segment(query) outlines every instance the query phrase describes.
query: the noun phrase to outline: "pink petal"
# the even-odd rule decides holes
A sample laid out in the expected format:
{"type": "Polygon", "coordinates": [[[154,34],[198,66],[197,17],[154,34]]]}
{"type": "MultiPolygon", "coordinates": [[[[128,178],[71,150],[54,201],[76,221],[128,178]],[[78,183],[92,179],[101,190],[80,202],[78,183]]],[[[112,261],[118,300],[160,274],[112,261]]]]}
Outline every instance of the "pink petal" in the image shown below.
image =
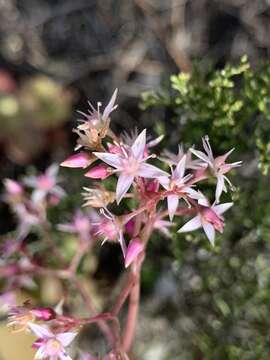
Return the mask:
{"type": "Polygon", "coordinates": [[[217,157],[215,159],[215,165],[218,167],[225,163],[225,162],[229,155],[233,152],[235,148],[233,148],[225,154],[217,157]]]}
{"type": "Polygon", "coordinates": [[[113,105],[115,104],[116,96],[117,98],[118,89],[115,89],[115,90],[108,104],[105,108],[102,116],[102,120],[104,121],[108,118],[109,118],[111,112],[117,108],[117,105],[113,105]]]}
{"type": "Polygon", "coordinates": [[[230,203],[226,203],[214,206],[213,209],[218,215],[220,215],[227,211],[229,209],[233,206],[233,204],[231,201],[230,203]]]}
{"type": "Polygon", "coordinates": [[[90,165],[95,159],[89,154],[85,152],[79,152],[69,157],[61,163],[61,166],[65,167],[76,168],[84,168],[90,165]]]}
{"type": "Polygon", "coordinates": [[[54,337],[54,335],[47,327],[39,325],[29,322],[28,325],[29,327],[32,331],[38,338],[45,339],[49,338],[54,337]]]}
{"type": "Polygon", "coordinates": [[[142,177],[149,178],[156,178],[163,177],[168,175],[165,171],[161,170],[158,168],[152,165],[143,163],[144,164],[141,164],[139,169],[138,171],[138,175],[142,177]]]}
{"type": "Polygon", "coordinates": [[[42,321],[48,321],[54,319],[56,316],[55,312],[52,308],[44,307],[37,308],[39,307],[31,309],[31,312],[35,317],[37,320],[42,321]]]}
{"type": "Polygon", "coordinates": [[[125,261],[125,267],[127,268],[132,262],[136,260],[137,256],[142,252],[144,247],[140,239],[137,238],[130,241],[126,252],[125,261]]]}
{"type": "Polygon", "coordinates": [[[111,166],[115,167],[113,168],[121,169],[122,165],[122,157],[117,154],[106,153],[98,152],[94,152],[93,154],[98,158],[100,159],[111,166]]]}
{"type": "Polygon", "coordinates": [[[209,223],[205,222],[202,222],[202,225],[206,235],[212,245],[214,246],[215,236],[215,230],[213,225],[209,223]]]}
{"type": "Polygon", "coordinates": [[[60,341],[63,346],[64,347],[68,346],[74,339],[77,335],[77,333],[75,332],[68,332],[64,333],[61,333],[56,335],[56,338],[60,341]]]}
{"type": "Polygon", "coordinates": [[[140,159],[142,159],[144,154],[144,152],[146,145],[146,129],[144,129],[136,139],[131,148],[132,150],[132,152],[135,158],[140,159]]]}
{"type": "Polygon", "coordinates": [[[118,179],[116,190],[116,196],[117,204],[119,204],[121,200],[126,193],[129,189],[132,184],[134,177],[133,175],[129,175],[121,174],[118,179]]]}
{"type": "Polygon", "coordinates": [[[167,198],[168,207],[169,217],[171,221],[172,221],[178,206],[179,200],[178,196],[176,195],[169,195],[167,198]]]}
{"type": "Polygon", "coordinates": [[[88,172],[83,175],[86,177],[88,177],[94,179],[104,179],[111,175],[111,172],[108,171],[108,167],[104,165],[98,165],[89,170],[88,172]]]}
{"type": "Polygon", "coordinates": [[[179,233],[188,232],[196,230],[202,226],[200,215],[198,215],[194,217],[194,218],[190,220],[178,230],[179,233]]]}
{"type": "Polygon", "coordinates": [[[42,346],[44,345],[44,339],[38,338],[40,339],[38,339],[32,344],[32,348],[34,349],[38,349],[42,346]]]}

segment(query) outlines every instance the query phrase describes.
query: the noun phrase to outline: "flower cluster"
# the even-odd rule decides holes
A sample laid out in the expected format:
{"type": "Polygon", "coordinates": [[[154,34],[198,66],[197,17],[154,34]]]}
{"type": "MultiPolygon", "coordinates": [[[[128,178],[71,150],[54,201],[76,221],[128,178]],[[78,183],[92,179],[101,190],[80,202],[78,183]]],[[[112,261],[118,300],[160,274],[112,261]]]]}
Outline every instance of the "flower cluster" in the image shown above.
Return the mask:
{"type": "Polygon", "coordinates": [[[140,134],[134,133],[129,135],[117,136],[109,127],[109,116],[116,107],[115,103],[117,91],[115,91],[109,103],[101,115],[99,103],[96,111],[92,105],[89,114],[83,114],[85,118],[75,131],[79,136],[77,148],[81,151],[67,158],[61,165],[75,168],[79,167],[85,168],[94,164],[84,175],[88,178],[102,181],[102,185],[95,183],[95,188],[86,188],[85,198],[87,205],[101,208],[104,215],[104,221],[99,224],[99,233],[103,235],[105,240],[114,240],[118,239],[125,257],[131,254],[126,252],[134,246],[127,247],[123,236],[126,219],[148,217],[154,218],[154,224],[153,229],[157,228],[158,220],[160,230],[167,233],[171,224],[164,219],[168,216],[171,223],[175,215],[194,214],[194,218],[180,228],[178,232],[192,231],[202,227],[211,244],[214,245],[215,231],[222,233],[224,226],[224,219],[222,214],[231,207],[232,203],[220,204],[220,198],[223,192],[227,192],[226,182],[231,188],[232,185],[226,174],[232,169],[241,165],[241,161],[230,163],[225,162],[233,149],[223,155],[214,157],[209,140],[207,136],[202,139],[203,147],[205,152],[197,150],[193,147],[185,152],[183,146],[179,145],[178,153],[176,154],[166,151],[159,157],[150,150],[160,142],[163,137],[153,140],[147,138],[145,128],[140,134]],[[136,198],[140,205],[131,213],[116,217],[106,207],[115,201],[118,206],[123,199],[136,198]],[[199,188],[199,183],[211,178],[216,178],[215,198],[212,205],[199,188]],[[115,192],[108,192],[104,186],[103,180],[116,175],[117,183],[115,192]],[[159,207],[166,198],[167,204],[167,211],[159,207]],[[158,213],[163,210],[161,218],[158,213]]]}
{"type": "MultiPolygon", "coordinates": [[[[232,185],[227,175],[229,171],[241,165],[241,162],[226,163],[233,149],[221,156],[214,156],[207,135],[202,140],[204,152],[191,147],[185,151],[183,145],[179,144],[178,153],[174,154],[165,150],[160,156],[152,150],[163,140],[163,135],[153,140],[148,135],[146,129],[117,136],[110,126],[110,115],[116,108],[117,89],[102,113],[102,104],[98,102],[96,110],[90,103],[90,110],[86,113],[79,112],[83,117],[74,132],[79,136],[74,153],[61,163],[65,167],[86,169],[85,178],[92,180],[90,187],[84,187],[85,211],[77,210],[69,221],[63,221],[55,227],[59,231],[73,234],[77,238],[76,249],[71,259],[67,260],[51,236],[51,226],[47,218],[47,209],[57,204],[66,193],[59,185],[58,166],[52,165],[42,175],[26,177],[21,183],[6,178],[4,199],[11,207],[18,219],[17,235],[3,242],[0,264],[0,274],[13,280],[8,281],[0,298],[0,306],[9,312],[9,326],[15,331],[25,330],[33,333],[38,337],[33,346],[36,350],[36,359],[71,360],[66,348],[85,324],[97,323],[108,340],[109,346],[107,352],[101,359],[127,359],[134,336],[136,318],[139,300],[140,272],[146,253],[147,245],[153,231],[157,231],[169,239],[177,225],[177,233],[185,233],[202,228],[211,244],[214,245],[216,231],[222,234],[225,224],[223,214],[232,206],[232,202],[220,203],[221,195],[232,185]],[[103,244],[109,242],[119,244],[123,255],[123,262],[128,274],[126,283],[111,310],[100,314],[95,310],[91,297],[77,275],[79,266],[94,244],[103,244]],[[62,281],[70,281],[71,285],[80,295],[92,316],[81,318],[63,315],[62,310],[45,307],[31,307],[28,302],[21,307],[14,306],[14,295],[16,290],[33,280],[33,276],[51,275],[62,281]],[[26,240],[32,229],[37,229],[60,264],[56,266],[45,256],[41,261],[29,253],[26,240]],[[201,190],[200,185],[210,179],[216,180],[211,202],[201,190]],[[125,329],[122,331],[118,315],[123,306],[129,298],[129,306],[125,329]],[[192,218],[184,224],[180,224],[182,218],[188,216],[192,218]],[[28,188],[33,189],[29,194],[28,188]]],[[[98,358],[83,351],[78,350],[82,360],[94,360],[98,358]]]]}

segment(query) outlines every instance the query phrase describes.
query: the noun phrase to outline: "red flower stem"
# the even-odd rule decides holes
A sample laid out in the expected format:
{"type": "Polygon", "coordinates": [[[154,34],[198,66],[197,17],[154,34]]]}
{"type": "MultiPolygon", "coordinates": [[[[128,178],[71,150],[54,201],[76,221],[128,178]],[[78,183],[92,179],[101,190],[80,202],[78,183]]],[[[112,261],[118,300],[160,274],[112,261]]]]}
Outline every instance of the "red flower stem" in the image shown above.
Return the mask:
{"type": "MultiPolygon", "coordinates": [[[[73,277],[72,281],[74,285],[80,294],[85,303],[85,304],[90,312],[91,312],[94,316],[97,312],[93,303],[90,297],[85,289],[77,277],[73,277]]],[[[110,328],[107,323],[103,320],[98,320],[97,323],[103,333],[106,337],[108,341],[112,347],[115,342],[115,338],[110,328]]]]}
{"type": "Polygon", "coordinates": [[[131,272],[125,285],[121,292],[118,296],[114,306],[111,312],[113,315],[117,316],[120,311],[126,300],[129,295],[132,288],[133,287],[136,280],[136,276],[131,272]]]}
{"type": "MultiPolygon", "coordinates": [[[[141,253],[137,259],[136,263],[133,264],[132,268],[133,274],[135,277],[135,282],[131,290],[129,298],[129,305],[128,312],[125,329],[124,330],[122,342],[122,348],[124,351],[129,352],[131,348],[134,339],[136,328],[140,296],[140,278],[141,268],[145,253],[141,253]]],[[[151,214],[148,222],[145,226],[141,231],[140,234],[142,240],[146,245],[152,232],[155,219],[155,214],[151,214]]]]}
{"type": "Polygon", "coordinates": [[[127,319],[122,341],[122,348],[125,352],[129,351],[132,345],[135,333],[137,320],[138,311],[140,295],[140,269],[138,269],[138,276],[137,274],[135,283],[132,288],[130,293],[129,304],[127,319]]]}
{"type": "Polygon", "coordinates": [[[82,259],[85,253],[85,249],[81,247],[80,246],[77,252],[76,252],[71,261],[71,263],[69,267],[69,271],[74,274],[76,273],[82,259]]]}

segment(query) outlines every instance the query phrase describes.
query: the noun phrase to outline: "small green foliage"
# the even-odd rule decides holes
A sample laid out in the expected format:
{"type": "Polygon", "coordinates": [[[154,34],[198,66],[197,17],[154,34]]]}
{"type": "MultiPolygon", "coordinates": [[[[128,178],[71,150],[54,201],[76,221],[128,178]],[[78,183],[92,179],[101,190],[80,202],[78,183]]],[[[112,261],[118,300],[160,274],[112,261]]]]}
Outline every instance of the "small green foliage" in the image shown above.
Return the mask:
{"type": "Polygon", "coordinates": [[[195,67],[191,74],[183,73],[171,76],[171,90],[165,89],[159,92],[147,92],[142,95],[141,108],[165,106],[173,110],[175,114],[173,121],[181,133],[183,142],[187,142],[190,137],[195,141],[198,137],[208,134],[215,147],[219,146],[221,150],[230,147],[237,147],[238,150],[245,151],[254,150],[253,157],[259,153],[259,166],[263,174],[267,174],[270,164],[270,139],[269,135],[270,125],[270,64],[264,64],[255,71],[251,67],[245,55],[237,66],[228,65],[222,70],[209,71],[205,73],[195,67]]]}
{"type": "MultiPolygon", "coordinates": [[[[202,233],[196,232],[174,235],[171,247],[171,252],[175,259],[172,263],[172,269],[179,278],[179,294],[176,301],[180,304],[178,317],[185,316],[193,326],[189,330],[179,327],[178,337],[184,339],[179,350],[179,360],[185,351],[191,354],[191,358],[240,360],[265,360],[269,358],[270,294],[270,262],[269,255],[270,233],[270,188],[269,184],[270,168],[270,62],[253,69],[245,55],[237,66],[228,65],[223,69],[204,72],[197,67],[189,74],[183,73],[171,76],[171,87],[143,96],[142,108],[159,107],[166,107],[166,119],[160,123],[171,136],[167,145],[175,152],[180,136],[181,142],[199,147],[199,138],[207,133],[216,151],[215,155],[222,154],[226,149],[235,148],[234,152],[230,157],[230,161],[243,160],[243,166],[232,174],[232,182],[238,186],[228,197],[227,202],[232,200],[235,204],[226,217],[226,228],[223,234],[217,237],[215,247],[210,246],[202,233]],[[194,289],[194,281],[199,277],[201,286],[194,289]],[[187,279],[186,272],[193,275],[187,279]]],[[[148,263],[156,261],[156,257],[149,252],[148,263]]],[[[207,194],[207,187],[202,191],[207,194]]]]}

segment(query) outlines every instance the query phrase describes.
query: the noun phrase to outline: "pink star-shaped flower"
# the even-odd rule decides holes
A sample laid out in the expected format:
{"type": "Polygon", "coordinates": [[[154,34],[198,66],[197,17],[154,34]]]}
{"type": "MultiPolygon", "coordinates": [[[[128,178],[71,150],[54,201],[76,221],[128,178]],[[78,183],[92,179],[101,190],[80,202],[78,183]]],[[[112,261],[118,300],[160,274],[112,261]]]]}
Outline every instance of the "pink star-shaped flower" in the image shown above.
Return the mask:
{"type": "Polygon", "coordinates": [[[192,148],[189,149],[193,154],[205,162],[208,166],[211,172],[217,179],[216,193],[215,194],[217,203],[219,202],[222,191],[227,192],[227,189],[225,185],[225,180],[231,187],[232,185],[230,181],[224,174],[231,170],[233,168],[241,166],[242,161],[231,163],[225,163],[228,156],[232,153],[234,149],[232,149],[224,155],[214,158],[208,136],[205,136],[202,140],[204,149],[206,154],[201,151],[196,150],[192,148]]]}
{"type": "Polygon", "coordinates": [[[165,172],[154,166],[146,163],[146,160],[150,157],[144,157],[144,154],[146,146],[146,130],[143,130],[139,136],[136,139],[131,147],[126,147],[122,146],[122,153],[118,154],[95,152],[94,155],[103,161],[111,166],[116,169],[115,172],[120,172],[120,175],[118,179],[116,191],[116,199],[118,204],[127,192],[132,184],[135,177],[139,176],[145,178],[156,178],[167,175],[165,172]]]}
{"type": "Polygon", "coordinates": [[[184,184],[193,176],[190,174],[184,176],[185,170],[186,158],[185,154],[174,169],[172,167],[172,173],[170,177],[162,177],[158,179],[160,183],[169,193],[167,197],[168,210],[170,219],[172,221],[176,211],[179,203],[179,199],[183,196],[183,193],[188,193],[190,188],[184,184]]]}
{"type": "Polygon", "coordinates": [[[196,230],[203,227],[205,233],[211,244],[214,245],[215,235],[215,229],[221,233],[223,232],[224,224],[224,219],[222,214],[230,208],[233,204],[232,202],[230,203],[226,203],[217,205],[213,204],[212,207],[203,206],[199,205],[199,210],[197,215],[178,230],[179,233],[188,232],[196,230]]]}
{"type": "Polygon", "coordinates": [[[70,356],[66,352],[65,348],[73,341],[77,334],[76,332],[68,332],[55,334],[45,326],[38,325],[33,323],[29,323],[29,327],[32,331],[38,338],[34,344],[33,343],[33,348],[38,349],[34,359],[40,360],[41,359],[58,360],[56,359],[65,360],[72,360],[70,356]]]}

